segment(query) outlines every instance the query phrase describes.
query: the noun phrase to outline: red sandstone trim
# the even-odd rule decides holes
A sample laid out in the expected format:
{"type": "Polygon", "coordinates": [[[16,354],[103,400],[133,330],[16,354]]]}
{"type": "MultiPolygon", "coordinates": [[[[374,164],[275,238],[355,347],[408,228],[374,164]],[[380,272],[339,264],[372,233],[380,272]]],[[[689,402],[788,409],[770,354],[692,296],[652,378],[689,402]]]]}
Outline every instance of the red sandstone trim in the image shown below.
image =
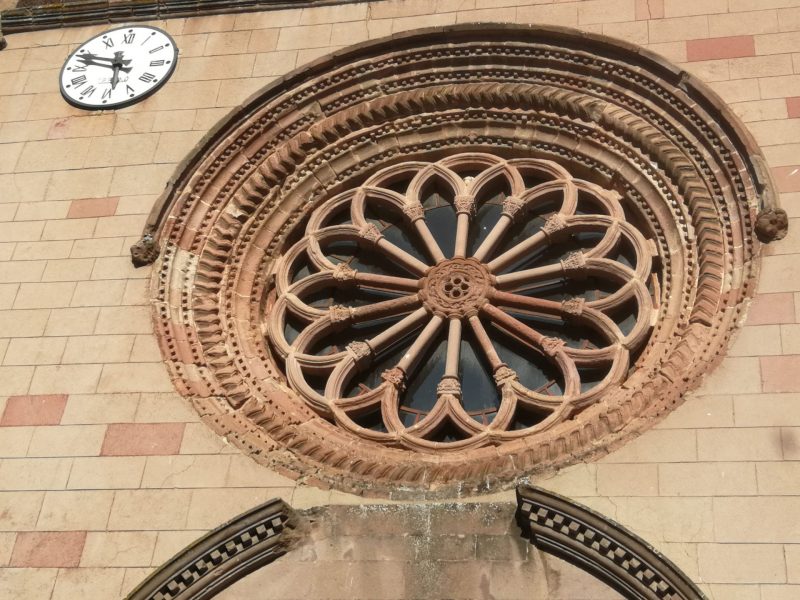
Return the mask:
{"type": "Polygon", "coordinates": [[[687,62],[711,60],[755,56],[754,36],[748,35],[746,36],[737,36],[692,40],[687,41],[687,62]]]}
{"type": "Polygon", "coordinates": [[[790,97],[786,98],[787,112],[789,118],[796,118],[800,117],[800,97],[790,97]]]}
{"type": "Polygon", "coordinates": [[[115,215],[119,199],[118,197],[109,197],[105,198],[72,200],[67,216],[68,219],[77,218],[85,218],[111,216],[115,215]]]}
{"type": "Polygon", "coordinates": [[[110,424],[107,429],[101,451],[101,456],[173,455],[179,453],[185,428],[185,423],[149,423],[135,424],[123,423],[121,424],[110,424]]]}
{"type": "Polygon", "coordinates": [[[27,395],[23,396],[13,396],[8,398],[0,423],[0,427],[17,426],[59,425],[62,417],[68,397],[67,395],[42,395],[34,396],[27,395]]]}
{"type": "Polygon", "coordinates": [[[778,189],[781,193],[800,191],[800,165],[793,165],[789,166],[776,167],[771,170],[778,189]]]}
{"type": "Polygon", "coordinates": [[[747,326],[755,325],[776,324],[791,323],[795,323],[795,306],[793,293],[789,292],[785,293],[759,294],[754,298],[747,315],[747,326]]]}
{"type": "Polygon", "coordinates": [[[44,568],[78,567],[83,550],[87,533],[86,531],[66,531],[64,532],[21,532],[17,534],[9,567],[44,568]]]}
{"type": "Polygon", "coordinates": [[[800,371],[800,355],[789,355],[787,356],[776,356],[760,357],[760,363],[762,386],[762,391],[769,393],[777,393],[800,392],[800,377],[797,376],[800,371]]]}

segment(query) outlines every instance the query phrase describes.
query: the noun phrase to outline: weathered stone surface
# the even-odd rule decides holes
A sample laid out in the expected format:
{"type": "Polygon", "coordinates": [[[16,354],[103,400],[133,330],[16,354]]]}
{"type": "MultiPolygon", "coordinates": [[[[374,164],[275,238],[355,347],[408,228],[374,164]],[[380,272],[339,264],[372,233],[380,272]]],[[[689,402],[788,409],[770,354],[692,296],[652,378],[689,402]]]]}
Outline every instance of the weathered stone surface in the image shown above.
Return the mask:
{"type": "Polygon", "coordinates": [[[265,598],[300,600],[369,598],[373,600],[427,599],[456,598],[462,599],[491,598],[515,599],[544,598],[563,600],[621,600],[620,596],[602,583],[571,565],[531,547],[522,537],[514,521],[515,504],[448,504],[345,506],[320,507],[299,513],[312,524],[306,542],[277,561],[249,575],[221,593],[218,597],[231,600],[256,594],[265,598]]]}

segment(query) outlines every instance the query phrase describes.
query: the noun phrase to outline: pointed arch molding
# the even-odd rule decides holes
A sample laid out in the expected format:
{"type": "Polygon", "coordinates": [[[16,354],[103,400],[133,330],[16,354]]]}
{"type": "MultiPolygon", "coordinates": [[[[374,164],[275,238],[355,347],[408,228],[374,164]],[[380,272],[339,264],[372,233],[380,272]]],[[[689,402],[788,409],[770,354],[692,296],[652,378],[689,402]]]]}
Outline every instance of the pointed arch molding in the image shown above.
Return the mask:
{"type": "Polygon", "coordinates": [[[142,241],[131,249],[135,264],[154,262],[152,292],[157,335],[174,383],[212,427],[262,463],[311,483],[379,495],[470,493],[514,485],[519,478],[606,452],[645,430],[673,409],[721,358],[755,286],[759,241],[782,237],[786,221],[759,150],[732,112],[702,83],[654,54],[629,44],[564,28],[482,24],[416,31],[341,50],[270,84],[220,123],[181,165],[151,214],[142,241]],[[537,194],[560,194],[561,208],[547,218],[529,244],[561,243],[583,230],[601,230],[636,247],[634,265],[622,266],[595,248],[566,254],[560,265],[509,276],[492,270],[500,262],[438,255],[418,200],[422,183],[397,193],[396,183],[411,168],[451,186],[462,246],[475,213],[479,183],[499,172],[515,191],[502,204],[506,230],[525,223],[537,194]],[[399,328],[416,336],[414,352],[450,328],[450,342],[471,326],[487,355],[503,405],[477,425],[460,406],[462,391],[456,370],[432,393],[437,405],[415,426],[395,415],[423,353],[401,361],[355,398],[340,396],[353,375],[369,370],[391,336],[357,339],[327,356],[311,356],[318,332],[351,327],[366,313],[384,317],[385,311],[412,312],[399,328]],[[358,309],[333,304],[325,314],[299,297],[326,287],[363,289],[379,280],[331,262],[319,240],[356,243],[363,253],[384,252],[412,278],[383,278],[378,285],[405,292],[419,288],[415,298],[358,309]],[[596,308],[615,302],[563,296],[563,302],[522,300],[506,291],[548,273],[578,280],[601,273],[623,282],[636,269],[636,335],[624,333],[596,308]],[[494,340],[480,323],[483,318],[530,346],[530,364],[540,359],[572,373],[557,394],[521,385],[522,376],[491,351],[494,340]],[[561,323],[594,324],[614,339],[606,349],[575,350],[508,317],[508,310],[543,312],[561,323]],[[397,210],[407,229],[422,236],[431,253],[427,263],[401,252],[363,216],[371,201],[381,210],[397,210]],[[596,394],[588,390],[574,368],[608,364],[617,357],[596,394]],[[307,251],[317,273],[295,286],[286,262],[307,251]],[[294,341],[280,339],[283,310],[312,325],[294,341]],[[353,222],[329,226],[337,209],[349,202],[353,222]],[[377,410],[382,420],[365,424],[369,411],[377,410]],[[513,412],[525,409],[536,417],[526,421],[513,412]]]}
{"type": "Polygon", "coordinates": [[[518,487],[517,492],[517,521],[525,538],[542,551],[552,554],[569,562],[598,578],[630,600],[704,600],[705,596],[683,572],[646,542],[613,520],[559,495],[537,487],[518,487]]]}

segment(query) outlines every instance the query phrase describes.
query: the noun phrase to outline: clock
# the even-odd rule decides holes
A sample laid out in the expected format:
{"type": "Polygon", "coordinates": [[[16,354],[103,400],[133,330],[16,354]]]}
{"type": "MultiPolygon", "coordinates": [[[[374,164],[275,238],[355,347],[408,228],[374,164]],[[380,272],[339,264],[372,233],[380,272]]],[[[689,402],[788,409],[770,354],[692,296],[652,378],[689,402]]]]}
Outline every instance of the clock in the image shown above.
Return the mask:
{"type": "Polygon", "coordinates": [[[176,66],[178,51],[173,39],[165,32],[157,28],[148,26],[130,26],[109,30],[86,41],[71,54],[63,65],[60,75],[60,86],[63,97],[72,105],[89,110],[118,108],[138,102],[156,91],[168,80],[176,66]]]}

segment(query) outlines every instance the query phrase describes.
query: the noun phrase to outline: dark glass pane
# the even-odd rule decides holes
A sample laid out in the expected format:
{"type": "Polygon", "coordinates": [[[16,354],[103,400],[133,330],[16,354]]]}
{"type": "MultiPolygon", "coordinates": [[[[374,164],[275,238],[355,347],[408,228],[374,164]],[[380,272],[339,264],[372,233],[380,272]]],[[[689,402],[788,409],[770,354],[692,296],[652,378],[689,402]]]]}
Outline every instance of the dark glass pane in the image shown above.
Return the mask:
{"type": "Polygon", "coordinates": [[[384,371],[395,367],[407,350],[418,332],[414,332],[397,341],[392,347],[391,347],[382,352],[373,361],[367,370],[358,374],[349,384],[345,392],[345,397],[350,397],[358,395],[367,390],[374,389],[383,383],[381,376],[384,371]]]}
{"type": "Polygon", "coordinates": [[[493,378],[491,369],[469,327],[464,327],[464,336],[460,348],[460,376],[462,392],[462,402],[466,411],[471,414],[476,421],[487,424],[493,419],[500,404],[501,397],[493,378]]]}
{"type": "Polygon", "coordinates": [[[515,430],[525,429],[536,425],[545,420],[551,413],[544,410],[526,406],[518,402],[517,407],[510,429],[515,430]]]}
{"type": "Polygon", "coordinates": [[[437,442],[456,442],[464,439],[468,437],[447,418],[439,429],[437,429],[431,437],[431,440],[437,442]]]}
{"type": "Polygon", "coordinates": [[[446,350],[447,343],[444,334],[440,333],[439,340],[431,345],[429,351],[423,356],[402,397],[403,410],[401,410],[401,418],[406,426],[413,425],[418,419],[417,413],[426,414],[433,408],[437,398],[436,389],[445,372],[446,350]]]}
{"type": "Polygon", "coordinates": [[[391,260],[381,251],[366,251],[355,241],[339,241],[330,243],[320,244],[325,255],[333,264],[346,263],[352,268],[363,272],[393,276],[406,277],[410,275],[400,264],[391,260]]]}
{"type": "Polygon", "coordinates": [[[388,432],[384,424],[381,413],[380,406],[378,408],[357,416],[353,414],[348,415],[356,424],[364,428],[380,432],[388,432]]]}
{"type": "Polygon", "coordinates": [[[421,201],[425,211],[425,219],[434,238],[445,256],[449,258],[454,255],[457,220],[457,216],[452,204],[453,194],[442,186],[433,184],[424,191],[421,201]]]}
{"type": "Polygon", "coordinates": [[[407,222],[404,217],[398,210],[384,206],[374,206],[367,202],[365,213],[366,219],[375,225],[388,241],[425,263],[429,262],[429,257],[414,227],[407,222]]]}
{"type": "Polygon", "coordinates": [[[511,336],[492,324],[487,328],[495,344],[495,348],[501,360],[517,373],[520,383],[531,390],[558,396],[563,393],[563,377],[558,367],[533,347],[511,336]]]}

